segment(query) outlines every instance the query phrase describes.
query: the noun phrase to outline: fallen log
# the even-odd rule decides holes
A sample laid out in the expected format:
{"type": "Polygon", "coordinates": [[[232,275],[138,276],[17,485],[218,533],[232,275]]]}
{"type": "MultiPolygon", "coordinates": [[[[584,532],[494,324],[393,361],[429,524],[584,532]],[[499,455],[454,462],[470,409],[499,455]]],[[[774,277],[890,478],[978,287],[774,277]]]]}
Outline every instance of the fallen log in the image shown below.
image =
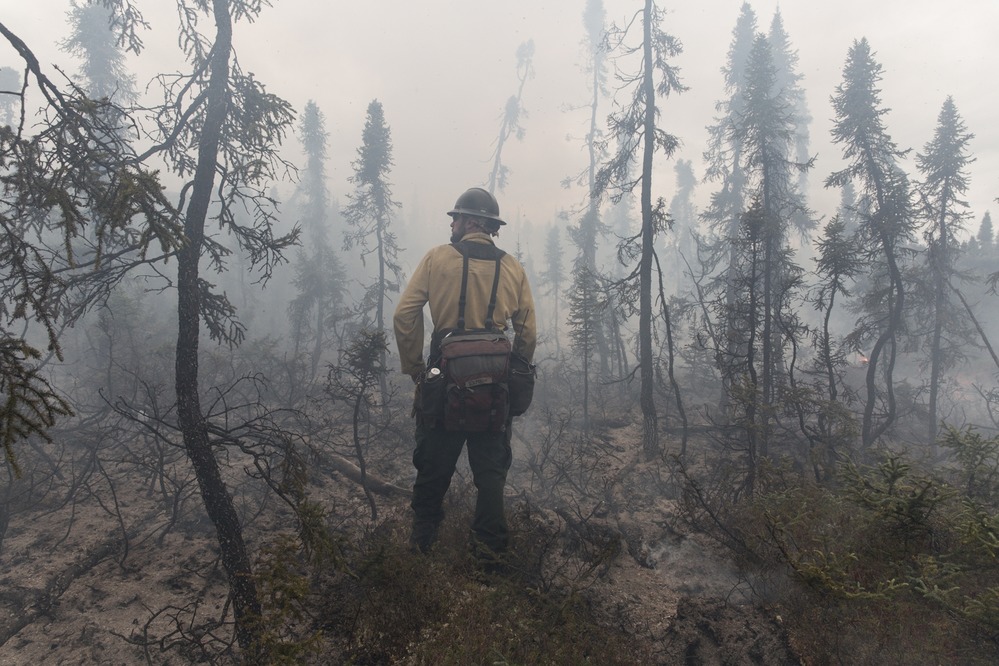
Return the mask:
{"type": "MultiPolygon", "coordinates": [[[[362,474],[360,468],[347,458],[331,453],[322,453],[320,456],[321,462],[334,471],[338,472],[358,484],[362,484],[362,474]]],[[[370,491],[383,496],[403,498],[409,497],[412,493],[409,489],[398,486],[368,473],[364,477],[363,481],[370,491]]]]}

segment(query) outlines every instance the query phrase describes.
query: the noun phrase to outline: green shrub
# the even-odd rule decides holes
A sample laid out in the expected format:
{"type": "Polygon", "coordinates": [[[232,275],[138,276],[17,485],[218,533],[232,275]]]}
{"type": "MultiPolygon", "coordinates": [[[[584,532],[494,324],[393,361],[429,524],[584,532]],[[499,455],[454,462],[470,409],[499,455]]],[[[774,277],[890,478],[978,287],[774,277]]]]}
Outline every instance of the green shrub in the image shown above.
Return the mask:
{"type": "Polygon", "coordinates": [[[751,553],[757,574],[786,572],[791,575],[773,600],[784,617],[796,648],[807,663],[994,663],[999,656],[996,640],[999,635],[999,515],[996,510],[996,454],[999,442],[970,431],[948,430],[941,443],[954,451],[954,466],[933,472],[922,469],[899,454],[886,453],[881,461],[869,467],[845,460],[834,485],[817,484],[796,473],[787,465],[761,465],[756,495],[744,503],[711,511],[732,521],[727,527],[751,553]]]}

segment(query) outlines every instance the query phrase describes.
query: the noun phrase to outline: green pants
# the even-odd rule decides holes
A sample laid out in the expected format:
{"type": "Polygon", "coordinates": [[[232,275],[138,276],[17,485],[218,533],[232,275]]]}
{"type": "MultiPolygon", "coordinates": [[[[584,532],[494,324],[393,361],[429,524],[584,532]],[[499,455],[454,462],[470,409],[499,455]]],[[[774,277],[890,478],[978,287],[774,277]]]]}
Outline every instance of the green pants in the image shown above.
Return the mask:
{"type": "Polygon", "coordinates": [[[484,546],[494,553],[502,553],[507,548],[508,532],[504,512],[504,491],[507,474],[512,462],[511,440],[512,428],[508,420],[506,431],[501,433],[483,432],[452,432],[418,423],[415,434],[416,446],[413,456],[417,477],[414,485],[411,506],[414,513],[412,543],[425,552],[436,538],[437,529],[444,516],[442,505],[463,447],[467,443],[469,464],[477,491],[477,498],[472,530],[477,546],[484,546]]]}

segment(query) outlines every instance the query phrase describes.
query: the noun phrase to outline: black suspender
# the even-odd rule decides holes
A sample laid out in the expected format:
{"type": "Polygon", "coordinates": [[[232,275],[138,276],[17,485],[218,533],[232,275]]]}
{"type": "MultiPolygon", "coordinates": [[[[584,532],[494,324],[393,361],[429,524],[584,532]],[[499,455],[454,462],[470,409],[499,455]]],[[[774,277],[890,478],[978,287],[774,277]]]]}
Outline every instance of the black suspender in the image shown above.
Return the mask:
{"type": "Polygon", "coordinates": [[[496,304],[501,267],[501,260],[506,253],[490,244],[477,243],[466,241],[460,241],[451,245],[461,253],[463,259],[462,274],[457,325],[457,330],[461,331],[465,330],[465,311],[467,296],[467,288],[469,264],[470,259],[494,260],[495,264],[495,273],[485,320],[485,327],[488,331],[494,328],[493,318],[496,304]]]}

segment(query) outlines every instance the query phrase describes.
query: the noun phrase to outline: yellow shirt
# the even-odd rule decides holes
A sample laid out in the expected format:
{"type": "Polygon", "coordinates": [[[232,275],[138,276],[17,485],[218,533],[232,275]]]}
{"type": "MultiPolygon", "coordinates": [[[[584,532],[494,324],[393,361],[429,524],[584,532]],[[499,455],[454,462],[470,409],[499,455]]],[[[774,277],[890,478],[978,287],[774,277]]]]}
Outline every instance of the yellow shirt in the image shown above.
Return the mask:
{"type": "MultiPolygon", "coordinates": [[[[435,332],[457,327],[463,261],[461,253],[450,245],[442,245],[432,249],[424,256],[402,294],[394,314],[394,329],[403,373],[410,375],[423,371],[424,323],[423,308],[428,302],[435,332]]],[[[537,337],[534,303],[525,270],[513,256],[506,254],[502,258],[493,320],[496,327],[505,330],[509,320],[514,331],[513,350],[529,360],[533,359],[537,337]]],[[[465,329],[483,328],[495,274],[495,261],[470,259],[465,312],[465,329]]],[[[493,244],[491,237],[486,233],[474,232],[464,235],[463,241],[493,244]]]]}

